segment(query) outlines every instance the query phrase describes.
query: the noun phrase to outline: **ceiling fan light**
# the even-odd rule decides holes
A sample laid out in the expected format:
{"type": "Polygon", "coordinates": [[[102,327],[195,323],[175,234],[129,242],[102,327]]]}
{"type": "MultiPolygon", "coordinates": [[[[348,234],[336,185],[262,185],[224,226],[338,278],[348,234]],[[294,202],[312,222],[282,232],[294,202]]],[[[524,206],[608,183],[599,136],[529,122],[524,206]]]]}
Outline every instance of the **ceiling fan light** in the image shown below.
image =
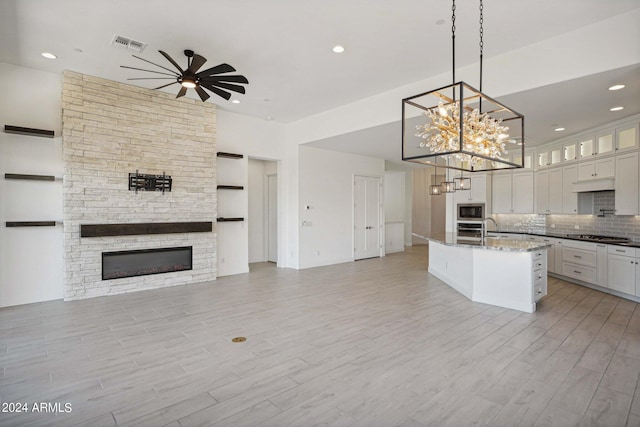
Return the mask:
{"type": "Polygon", "coordinates": [[[197,84],[196,84],[195,80],[188,77],[183,77],[180,83],[181,83],[182,86],[186,88],[195,88],[197,84]]]}

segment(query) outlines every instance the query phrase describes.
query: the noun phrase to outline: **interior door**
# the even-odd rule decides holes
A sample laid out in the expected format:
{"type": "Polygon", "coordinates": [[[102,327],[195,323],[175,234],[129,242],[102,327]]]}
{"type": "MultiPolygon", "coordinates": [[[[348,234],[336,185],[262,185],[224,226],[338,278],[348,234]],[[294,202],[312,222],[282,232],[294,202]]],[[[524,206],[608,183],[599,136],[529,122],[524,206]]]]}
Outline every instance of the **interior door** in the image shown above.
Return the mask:
{"type": "Polygon", "coordinates": [[[381,218],[381,185],[380,178],[374,177],[354,176],[354,259],[358,260],[366,258],[379,257],[381,249],[381,233],[382,229],[381,218]]]}
{"type": "Polygon", "coordinates": [[[267,234],[267,260],[270,262],[277,262],[277,175],[268,175],[267,207],[267,223],[268,227],[267,234]]]}

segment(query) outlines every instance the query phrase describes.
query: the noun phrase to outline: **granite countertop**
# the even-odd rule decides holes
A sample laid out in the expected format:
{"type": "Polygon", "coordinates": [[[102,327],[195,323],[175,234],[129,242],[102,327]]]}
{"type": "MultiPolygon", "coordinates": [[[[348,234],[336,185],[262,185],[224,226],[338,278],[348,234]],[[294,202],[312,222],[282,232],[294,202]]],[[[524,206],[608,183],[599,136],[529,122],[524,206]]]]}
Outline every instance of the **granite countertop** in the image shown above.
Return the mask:
{"type": "Polygon", "coordinates": [[[449,246],[454,246],[475,249],[481,249],[514,252],[530,252],[551,247],[551,245],[546,243],[511,239],[502,237],[488,237],[481,241],[480,239],[472,240],[469,238],[461,237],[456,233],[449,232],[445,233],[437,233],[427,236],[417,236],[432,241],[449,246]]]}
{"type": "Polygon", "coordinates": [[[582,241],[593,243],[598,243],[602,244],[622,246],[629,247],[640,248],[640,243],[631,241],[627,242],[620,242],[616,243],[604,242],[595,241],[582,239],[566,235],[566,234],[551,233],[535,232],[521,231],[507,230],[492,230],[487,233],[514,234],[519,234],[535,236],[555,238],[571,240],[582,241]]]}

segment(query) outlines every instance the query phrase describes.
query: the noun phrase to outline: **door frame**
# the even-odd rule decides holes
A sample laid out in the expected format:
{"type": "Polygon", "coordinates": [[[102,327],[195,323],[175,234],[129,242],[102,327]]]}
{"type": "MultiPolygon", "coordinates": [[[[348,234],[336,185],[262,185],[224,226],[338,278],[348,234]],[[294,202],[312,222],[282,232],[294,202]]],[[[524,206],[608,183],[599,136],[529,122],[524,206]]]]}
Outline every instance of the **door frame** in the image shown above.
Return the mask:
{"type": "Polygon", "coordinates": [[[352,224],[351,228],[352,234],[352,240],[351,245],[354,249],[352,252],[352,261],[356,261],[355,254],[355,246],[356,242],[355,229],[355,196],[356,177],[365,178],[370,178],[378,180],[379,214],[380,224],[378,228],[379,238],[379,246],[378,257],[385,257],[385,244],[384,240],[385,232],[384,203],[384,183],[383,181],[384,177],[379,175],[372,175],[352,174],[352,175],[352,198],[351,202],[352,208],[352,224]]]}

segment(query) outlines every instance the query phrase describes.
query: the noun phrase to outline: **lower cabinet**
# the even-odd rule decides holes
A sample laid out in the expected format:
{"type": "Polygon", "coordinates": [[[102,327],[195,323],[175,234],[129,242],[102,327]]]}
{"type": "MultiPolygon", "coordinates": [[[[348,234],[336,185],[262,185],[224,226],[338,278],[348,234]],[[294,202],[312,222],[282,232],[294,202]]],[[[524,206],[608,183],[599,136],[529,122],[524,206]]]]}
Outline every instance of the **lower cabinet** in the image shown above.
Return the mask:
{"type": "Polygon", "coordinates": [[[597,284],[597,255],[596,244],[587,242],[565,240],[562,249],[562,268],[560,274],[592,284],[597,284]]]}
{"type": "Polygon", "coordinates": [[[639,296],[637,290],[636,282],[638,281],[638,259],[636,256],[636,248],[631,248],[619,247],[611,245],[608,250],[608,288],[631,295],[639,296]]]}

